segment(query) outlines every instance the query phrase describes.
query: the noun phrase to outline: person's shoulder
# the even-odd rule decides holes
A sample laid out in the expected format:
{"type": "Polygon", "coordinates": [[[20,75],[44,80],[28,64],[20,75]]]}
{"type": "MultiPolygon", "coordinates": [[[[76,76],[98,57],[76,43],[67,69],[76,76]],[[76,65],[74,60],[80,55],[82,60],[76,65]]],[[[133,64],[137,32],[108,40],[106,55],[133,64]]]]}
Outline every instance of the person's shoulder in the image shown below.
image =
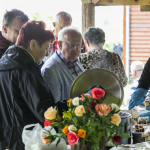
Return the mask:
{"type": "Polygon", "coordinates": [[[115,52],[109,52],[112,57],[115,57],[120,58],[119,54],[115,52]]]}
{"type": "Polygon", "coordinates": [[[113,57],[119,55],[115,52],[112,52],[108,50],[104,49],[100,52],[103,53],[105,53],[103,54],[110,56],[108,57],[113,57]]]}
{"type": "Polygon", "coordinates": [[[83,53],[82,52],[79,56],[79,58],[83,58],[95,55],[96,53],[97,55],[98,50],[94,49],[87,52],[83,53]]]}
{"type": "MultiPolygon", "coordinates": [[[[44,64],[41,69],[41,71],[42,71],[48,68],[50,69],[51,68],[55,68],[56,69],[60,60],[59,56],[57,59],[56,57],[58,56],[52,55],[52,56],[48,58],[48,59],[44,64]]],[[[57,55],[57,54],[56,53],[56,55],[57,55]]]]}

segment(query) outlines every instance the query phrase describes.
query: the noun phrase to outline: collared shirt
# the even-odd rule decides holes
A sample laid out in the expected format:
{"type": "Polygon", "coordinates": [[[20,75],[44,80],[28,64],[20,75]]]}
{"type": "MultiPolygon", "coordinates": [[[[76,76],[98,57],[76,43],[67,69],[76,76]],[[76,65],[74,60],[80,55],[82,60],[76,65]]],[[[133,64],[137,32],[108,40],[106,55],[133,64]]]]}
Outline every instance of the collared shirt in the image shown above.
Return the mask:
{"type": "Polygon", "coordinates": [[[77,60],[73,62],[71,62],[65,59],[65,58],[59,50],[56,51],[56,52],[63,62],[68,68],[71,73],[73,76],[75,78],[83,72],[80,68],[77,63],[78,60],[77,60]]]}

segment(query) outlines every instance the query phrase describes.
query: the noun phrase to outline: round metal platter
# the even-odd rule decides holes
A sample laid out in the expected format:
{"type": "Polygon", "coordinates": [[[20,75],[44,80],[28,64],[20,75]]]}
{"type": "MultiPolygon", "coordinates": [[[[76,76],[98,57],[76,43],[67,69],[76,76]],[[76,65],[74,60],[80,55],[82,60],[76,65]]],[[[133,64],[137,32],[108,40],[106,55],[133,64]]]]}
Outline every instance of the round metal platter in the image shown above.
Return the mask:
{"type": "Polygon", "coordinates": [[[121,83],[117,77],[116,75],[109,71],[103,69],[95,68],[94,69],[88,70],[84,72],[79,76],[76,78],[72,85],[71,91],[70,93],[70,97],[73,98],[85,93],[90,89],[95,86],[99,85],[104,89],[106,93],[105,98],[103,102],[107,104],[115,103],[116,104],[120,107],[122,103],[123,99],[123,94],[124,96],[122,84],[121,83]]]}

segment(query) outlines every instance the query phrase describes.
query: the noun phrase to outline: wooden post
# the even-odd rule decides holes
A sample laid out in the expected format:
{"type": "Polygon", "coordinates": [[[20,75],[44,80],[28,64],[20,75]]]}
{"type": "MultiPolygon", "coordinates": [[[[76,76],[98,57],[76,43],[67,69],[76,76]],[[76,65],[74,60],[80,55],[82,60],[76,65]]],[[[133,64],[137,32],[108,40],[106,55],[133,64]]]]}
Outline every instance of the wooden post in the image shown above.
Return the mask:
{"type": "Polygon", "coordinates": [[[82,34],[84,34],[89,27],[94,27],[95,25],[95,5],[92,3],[85,3],[87,4],[82,3],[82,34]]]}
{"type": "Polygon", "coordinates": [[[124,67],[126,70],[126,6],[124,6],[124,11],[123,24],[123,61],[124,67]]]}

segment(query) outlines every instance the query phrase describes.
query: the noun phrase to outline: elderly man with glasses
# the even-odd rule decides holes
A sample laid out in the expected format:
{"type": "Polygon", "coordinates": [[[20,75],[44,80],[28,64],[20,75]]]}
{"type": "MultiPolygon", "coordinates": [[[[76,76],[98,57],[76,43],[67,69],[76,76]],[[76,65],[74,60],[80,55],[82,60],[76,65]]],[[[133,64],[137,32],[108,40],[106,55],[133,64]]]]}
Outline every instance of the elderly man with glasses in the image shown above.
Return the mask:
{"type": "Polygon", "coordinates": [[[70,27],[65,27],[59,32],[58,37],[58,49],[46,62],[41,69],[42,75],[46,81],[50,88],[55,99],[55,103],[56,102],[67,100],[70,98],[70,94],[71,86],[75,78],[83,72],[84,72],[84,69],[80,62],[77,59],[80,54],[81,50],[82,35],[81,34],[76,28],[70,27]]]}

